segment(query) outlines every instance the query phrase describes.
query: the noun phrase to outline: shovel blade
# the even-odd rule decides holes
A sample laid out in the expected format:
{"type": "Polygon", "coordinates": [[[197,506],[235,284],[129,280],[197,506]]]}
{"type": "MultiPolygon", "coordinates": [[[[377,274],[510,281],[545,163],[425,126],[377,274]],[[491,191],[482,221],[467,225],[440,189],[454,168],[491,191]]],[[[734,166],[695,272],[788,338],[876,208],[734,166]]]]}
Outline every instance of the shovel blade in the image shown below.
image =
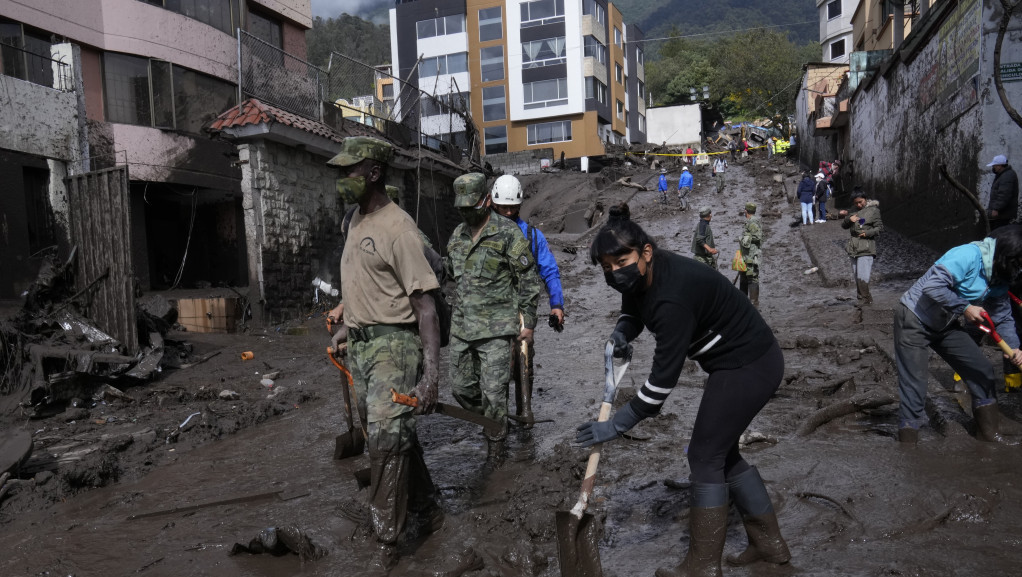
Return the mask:
{"type": "Polygon", "coordinates": [[[335,440],[334,459],[339,460],[345,459],[362,455],[364,451],[364,439],[350,431],[337,436],[335,440]]]}
{"type": "Polygon", "coordinates": [[[593,515],[584,512],[581,518],[575,516],[569,511],[556,511],[557,542],[559,563],[562,577],[602,577],[602,566],[600,560],[598,544],[602,534],[602,527],[593,515]]]}

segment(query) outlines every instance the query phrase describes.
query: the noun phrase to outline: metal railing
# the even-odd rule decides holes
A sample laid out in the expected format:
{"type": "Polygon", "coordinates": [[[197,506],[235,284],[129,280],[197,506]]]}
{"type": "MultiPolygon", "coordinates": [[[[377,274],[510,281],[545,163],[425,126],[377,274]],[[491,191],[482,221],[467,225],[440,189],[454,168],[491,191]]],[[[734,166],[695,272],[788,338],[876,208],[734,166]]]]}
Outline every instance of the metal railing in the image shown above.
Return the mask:
{"type": "Polygon", "coordinates": [[[74,87],[72,69],[69,63],[57,60],[48,55],[43,55],[6,43],[0,43],[0,59],[3,75],[21,79],[35,84],[52,88],[64,92],[74,92],[74,87]]]}
{"type": "Polygon", "coordinates": [[[239,102],[251,97],[306,118],[322,121],[321,103],[324,99],[324,89],[328,77],[327,72],[276,47],[238,28],[239,102]]]}

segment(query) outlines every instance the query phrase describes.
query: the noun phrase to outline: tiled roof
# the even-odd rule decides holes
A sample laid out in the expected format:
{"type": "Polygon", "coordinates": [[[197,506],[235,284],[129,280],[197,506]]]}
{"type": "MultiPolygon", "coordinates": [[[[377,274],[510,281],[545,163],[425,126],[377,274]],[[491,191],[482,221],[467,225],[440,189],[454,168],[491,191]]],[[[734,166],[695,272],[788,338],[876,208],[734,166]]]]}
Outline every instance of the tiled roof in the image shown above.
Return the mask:
{"type": "Polygon", "coordinates": [[[227,128],[251,125],[278,123],[311,133],[340,143],[344,137],[325,124],[311,120],[262,102],[256,99],[248,99],[239,106],[233,107],[220,115],[207,129],[212,132],[219,131],[227,128]]]}

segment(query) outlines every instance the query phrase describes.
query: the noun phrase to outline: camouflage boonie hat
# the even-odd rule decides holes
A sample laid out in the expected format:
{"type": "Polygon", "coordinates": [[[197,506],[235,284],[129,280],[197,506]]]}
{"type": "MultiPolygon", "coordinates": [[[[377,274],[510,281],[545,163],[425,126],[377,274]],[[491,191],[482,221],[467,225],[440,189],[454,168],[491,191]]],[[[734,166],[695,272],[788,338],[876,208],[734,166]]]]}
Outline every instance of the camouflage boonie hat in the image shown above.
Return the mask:
{"type": "Polygon", "coordinates": [[[372,159],[388,165],[393,155],[393,148],[391,144],[379,139],[368,137],[350,137],[343,140],[341,152],[336,155],[327,162],[328,165],[345,167],[354,165],[365,159],[372,159]]]}
{"type": "Polygon", "coordinates": [[[483,199],[487,193],[486,182],[486,177],[480,173],[469,173],[457,177],[454,182],[455,198],[454,205],[457,208],[470,207],[476,207],[483,199]]]}
{"type": "Polygon", "coordinates": [[[700,217],[704,217],[709,215],[712,214],[711,208],[707,206],[705,206],[700,209],[699,214],[700,217]]]}
{"type": "Polygon", "coordinates": [[[746,203],[745,208],[746,212],[750,214],[755,214],[756,212],[757,207],[755,203],[746,203]]]}

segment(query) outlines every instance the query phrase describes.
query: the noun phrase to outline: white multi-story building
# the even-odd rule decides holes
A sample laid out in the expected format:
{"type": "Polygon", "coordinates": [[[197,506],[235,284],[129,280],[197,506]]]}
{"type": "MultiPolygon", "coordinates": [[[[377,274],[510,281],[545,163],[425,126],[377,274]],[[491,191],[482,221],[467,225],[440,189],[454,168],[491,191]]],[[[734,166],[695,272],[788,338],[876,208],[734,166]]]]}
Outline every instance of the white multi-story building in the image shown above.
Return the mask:
{"type": "Polygon", "coordinates": [[[831,63],[848,63],[848,55],[853,49],[853,34],[852,17],[858,3],[858,0],[817,0],[817,8],[819,13],[820,29],[820,42],[822,49],[822,62],[831,63]]]}

